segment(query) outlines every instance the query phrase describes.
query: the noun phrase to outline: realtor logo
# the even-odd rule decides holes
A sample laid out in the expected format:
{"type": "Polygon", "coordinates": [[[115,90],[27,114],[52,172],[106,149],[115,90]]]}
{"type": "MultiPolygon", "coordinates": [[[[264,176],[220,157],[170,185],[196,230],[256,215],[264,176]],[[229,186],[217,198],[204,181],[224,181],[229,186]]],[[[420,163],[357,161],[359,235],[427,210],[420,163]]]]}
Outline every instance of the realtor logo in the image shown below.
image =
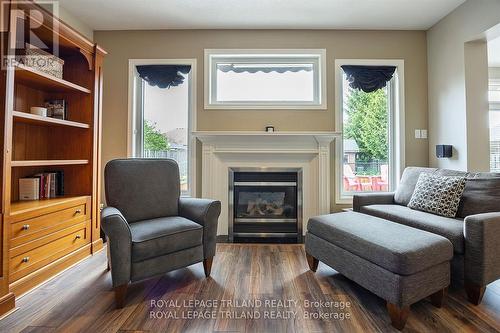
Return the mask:
{"type": "Polygon", "coordinates": [[[33,2],[21,0],[7,2],[9,1],[1,1],[1,16],[0,16],[2,59],[1,68],[4,70],[19,63],[45,72],[49,72],[58,68],[59,42],[59,23],[55,17],[59,17],[59,5],[58,1],[46,1],[48,0],[37,1],[37,5],[43,7],[43,9],[34,6],[33,2]],[[51,13],[54,15],[47,15],[51,13]]]}

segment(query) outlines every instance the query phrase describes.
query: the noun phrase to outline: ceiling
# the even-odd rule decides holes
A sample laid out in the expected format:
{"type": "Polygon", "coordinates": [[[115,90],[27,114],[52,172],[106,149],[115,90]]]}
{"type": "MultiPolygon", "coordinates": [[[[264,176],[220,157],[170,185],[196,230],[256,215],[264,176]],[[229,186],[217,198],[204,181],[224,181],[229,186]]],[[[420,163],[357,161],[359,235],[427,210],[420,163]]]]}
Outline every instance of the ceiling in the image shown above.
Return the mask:
{"type": "Polygon", "coordinates": [[[176,29],[373,29],[406,30],[426,30],[466,0],[295,0],[59,0],[60,5],[95,30],[176,29]]]}
{"type": "Polygon", "coordinates": [[[500,37],[488,42],[488,66],[491,67],[500,67],[500,37]]]}

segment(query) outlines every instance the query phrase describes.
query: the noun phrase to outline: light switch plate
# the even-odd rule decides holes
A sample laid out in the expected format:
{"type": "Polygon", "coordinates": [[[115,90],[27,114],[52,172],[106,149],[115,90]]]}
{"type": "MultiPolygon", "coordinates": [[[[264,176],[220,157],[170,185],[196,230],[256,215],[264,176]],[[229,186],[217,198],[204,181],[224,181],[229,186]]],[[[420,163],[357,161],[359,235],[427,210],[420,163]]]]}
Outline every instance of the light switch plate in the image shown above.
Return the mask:
{"type": "Polygon", "coordinates": [[[420,139],[421,137],[421,130],[419,129],[415,129],[415,137],[416,139],[420,139]]]}
{"type": "Polygon", "coordinates": [[[422,129],[421,132],[421,138],[423,139],[427,139],[428,135],[428,131],[426,129],[422,129]]]}

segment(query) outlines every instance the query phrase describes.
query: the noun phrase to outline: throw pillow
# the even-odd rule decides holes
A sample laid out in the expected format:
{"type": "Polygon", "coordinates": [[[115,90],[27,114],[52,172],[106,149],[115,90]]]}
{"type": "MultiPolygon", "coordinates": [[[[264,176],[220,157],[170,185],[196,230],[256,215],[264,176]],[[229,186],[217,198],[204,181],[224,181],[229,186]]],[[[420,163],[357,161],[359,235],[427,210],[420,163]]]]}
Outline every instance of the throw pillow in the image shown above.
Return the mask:
{"type": "Polygon", "coordinates": [[[418,179],[414,192],[408,205],[409,208],[424,211],[447,217],[455,217],[459,206],[460,200],[464,191],[466,181],[464,177],[449,177],[425,173],[421,173],[418,179]]]}

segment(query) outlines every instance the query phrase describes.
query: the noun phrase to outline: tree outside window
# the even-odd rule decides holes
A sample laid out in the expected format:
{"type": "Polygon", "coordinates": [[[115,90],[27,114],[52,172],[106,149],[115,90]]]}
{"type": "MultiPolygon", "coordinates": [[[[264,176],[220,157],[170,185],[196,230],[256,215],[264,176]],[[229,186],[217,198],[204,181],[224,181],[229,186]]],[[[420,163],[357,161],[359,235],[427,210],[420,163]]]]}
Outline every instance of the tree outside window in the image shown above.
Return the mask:
{"type": "Polygon", "coordinates": [[[348,192],[369,191],[383,191],[388,190],[389,130],[389,116],[387,88],[377,90],[369,93],[348,87],[345,91],[344,116],[344,154],[349,154],[344,156],[344,190],[348,192]],[[347,146],[355,148],[346,153],[347,146]],[[352,151],[356,150],[354,157],[352,151]]]}

